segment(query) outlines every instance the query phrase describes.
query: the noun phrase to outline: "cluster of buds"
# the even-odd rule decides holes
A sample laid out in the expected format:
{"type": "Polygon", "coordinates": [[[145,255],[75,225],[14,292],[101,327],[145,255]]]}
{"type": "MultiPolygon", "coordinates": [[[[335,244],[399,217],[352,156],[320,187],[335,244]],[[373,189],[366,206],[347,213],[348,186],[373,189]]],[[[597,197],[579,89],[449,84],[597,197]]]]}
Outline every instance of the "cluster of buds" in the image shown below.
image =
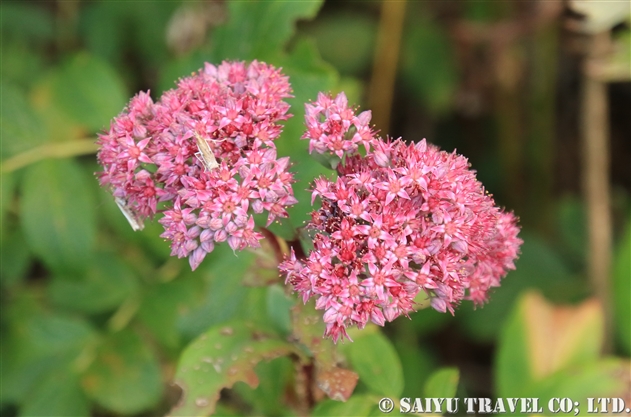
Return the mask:
{"type": "Polygon", "coordinates": [[[287,77],[270,65],[254,61],[248,65],[241,62],[225,62],[217,67],[210,64],[191,76],[180,80],[177,87],[164,93],[158,102],[153,102],[148,93],[140,93],[132,99],[128,106],[112,123],[108,132],[100,135],[98,142],[100,147],[97,158],[104,171],[97,173],[101,185],[110,188],[117,203],[135,230],[142,229],[144,220],[161,212],[164,216],[159,220],[165,230],[161,236],[171,241],[172,256],[188,257],[192,269],[197,268],[207,254],[213,250],[216,242],[226,241],[234,251],[258,246],[262,235],[255,230],[253,214],[267,213],[268,226],[276,217],[287,217],[286,207],[296,203],[292,188],[293,176],[288,170],[289,158],[277,158],[274,141],[281,133],[281,122],[289,117],[289,105],[283,100],[291,96],[291,88],[287,77]]]}
{"type": "Polygon", "coordinates": [[[334,98],[320,94],[316,102],[306,105],[307,133],[302,137],[310,140],[310,149],[322,153],[328,152],[341,158],[335,181],[322,177],[315,181],[313,197],[321,199],[321,207],[313,213],[308,228],[315,230],[314,249],[303,259],[297,259],[294,251],[280,266],[281,272],[305,302],[314,296],[317,309],[324,310],[325,334],[335,341],[348,337],[346,328],[353,325],[362,328],[370,321],[379,325],[414,311],[416,297],[422,290],[430,299],[431,306],[438,311],[452,313],[461,300],[469,299],[478,304],[485,302],[490,288],[499,286],[501,280],[513,266],[522,242],[518,237],[517,217],[498,208],[470,168],[467,159],[455,153],[444,152],[423,140],[415,144],[380,139],[369,127],[370,113],[366,111],[356,116],[343,93],[334,98]],[[366,156],[359,155],[359,144],[366,149],[366,156]]]}

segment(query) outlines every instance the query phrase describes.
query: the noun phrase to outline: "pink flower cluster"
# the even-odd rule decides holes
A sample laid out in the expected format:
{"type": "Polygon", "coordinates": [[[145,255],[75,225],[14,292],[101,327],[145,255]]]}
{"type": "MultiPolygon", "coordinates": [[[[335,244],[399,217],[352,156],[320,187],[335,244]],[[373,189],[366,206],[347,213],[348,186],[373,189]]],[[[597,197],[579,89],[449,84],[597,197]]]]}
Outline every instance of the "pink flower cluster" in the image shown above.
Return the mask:
{"type": "Polygon", "coordinates": [[[282,126],[278,123],[288,118],[289,105],[284,100],[292,95],[287,77],[270,65],[255,61],[247,65],[241,62],[225,62],[218,66],[207,64],[199,72],[180,80],[176,89],[165,92],[155,104],[147,93],[141,93],[132,99],[128,106],[112,123],[108,132],[98,136],[100,148],[97,157],[104,171],[97,173],[101,185],[111,189],[119,205],[135,229],[141,229],[143,220],[161,211],[164,215],[160,220],[165,230],[161,236],[171,241],[172,256],[188,257],[192,269],[197,268],[207,254],[213,250],[215,242],[227,241],[233,250],[258,246],[262,235],[256,231],[252,213],[267,213],[268,226],[276,217],[287,217],[286,207],[296,203],[292,188],[293,176],[288,170],[289,158],[277,158],[274,140],[280,135],[282,126]]]}
{"type": "Polygon", "coordinates": [[[469,167],[467,159],[455,153],[447,153],[423,141],[408,145],[400,140],[384,142],[369,129],[370,112],[355,116],[342,92],[334,99],[321,94],[315,103],[306,105],[307,132],[304,137],[310,139],[310,148],[322,153],[326,151],[343,157],[335,181],[322,177],[316,180],[312,197],[321,199],[321,208],[313,213],[309,227],[315,230],[314,248],[305,259],[297,259],[294,253],[280,265],[280,270],[305,302],[312,297],[316,297],[316,308],[324,310],[325,334],[335,341],[348,336],[346,328],[355,325],[361,329],[370,321],[379,325],[414,311],[416,296],[423,290],[431,300],[431,307],[442,312],[454,310],[461,300],[469,299],[478,304],[486,301],[490,288],[499,286],[501,280],[513,266],[522,242],[517,236],[519,230],[516,217],[499,209],[469,167]],[[367,147],[366,157],[356,153],[359,143],[367,147]]]}

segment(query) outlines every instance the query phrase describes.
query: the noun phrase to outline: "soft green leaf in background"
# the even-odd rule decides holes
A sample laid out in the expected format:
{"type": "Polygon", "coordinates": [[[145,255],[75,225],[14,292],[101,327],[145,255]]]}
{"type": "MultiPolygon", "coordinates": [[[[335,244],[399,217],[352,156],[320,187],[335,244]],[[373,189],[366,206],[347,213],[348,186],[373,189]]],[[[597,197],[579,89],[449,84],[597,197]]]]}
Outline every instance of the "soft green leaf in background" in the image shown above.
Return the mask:
{"type": "Polygon", "coordinates": [[[315,17],[322,4],[322,1],[312,1],[290,2],[279,0],[269,0],[271,1],[243,2],[228,2],[228,21],[212,32],[211,39],[213,60],[226,59],[257,59],[274,63],[273,59],[278,57],[289,39],[295,31],[295,20],[300,19],[307,19],[315,17]]]}
{"type": "Polygon", "coordinates": [[[34,43],[42,43],[52,39],[54,35],[54,25],[53,16],[41,8],[35,7],[34,5],[20,2],[6,2],[2,8],[2,21],[3,35],[7,41],[19,38],[27,40],[34,43]]]}
{"type": "Polygon", "coordinates": [[[402,394],[404,383],[403,372],[401,362],[392,343],[376,328],[367,328],[362,330],[349,333],[354,342],[343,345],[340,349],[350,361],[353,370],[359,374],[360,381],[376,394],[397,398],[402,394]]]}
{"type": "Polygon", "coordinates": [[[53,83],[53,93],[55,97],[55,101],[76,123],[84,126],[94,132],[102,130],[109,124],[110,120],[122,111],[127,101],[127,94],[124,86],[118,75],[107,63],[87,54],[83,53],[75,56],[62,66],[53,83]]]}
{"type": "MultiPolygon", "coordinates": [[[[16,184],[15,176],[9,173],[3,173],[0,176],[0,224],[2,227],[2,237],[3,239],[7,231],[7,212],[13,204],[14,198],[14,192],[16,184]]],[[[1,170],[1,164],[0,167],[1,170]]]]}
{"type": "Polygon", "coordinates": [[[0,86],[1,92],[1,96],[0,117],[2,121],[0,128],[0,134],[2,138],[1,157],[5,159],[43,144],[48,140],[48,134],[42,122],[26,99],[23,92],[15,86],[4,81],[0,86]]]}
{"type": "Polygon", "coordinates": [[[0,13],[0,24],[2,28],[2,65],[0,65],[0,72],[2,80],[10,80],[21,87],[28,87],[39,74],[43,67],[47,58],[44,52],[50,45],[54,38],[55,31],[53,16],[40,7],[26,2],[11,2],[7,1],[2,3],[2,13],[0,13]]]}
{"type": "Polygon", "coordinates": [[[38,391],[49,392],[48,382],[41,383],[52,377],[76,372],[77,363],[95,343],[95,331],[85,320],[45,312],[31,294],[25,292],[17,295],[10,307],[3,310],[3,322],[8,323],[3,330],[3,358],[12,358],[4,362],[1,369],[3,388],[0,392],[0,403],[9,402],[19,402],[34,401],[38,391]]]}
{"type": "Polygon", "coordinates": [[[402,396],[413,397],[417,396],[422,393],[427,380],[432,373],[438,366],[440,362],[436,354],[434,354],[426,344],[420,343],[412,339],[416,334],[411,331],[408,338],[398,337],[393,340],[396,349],[403,367],[404,382],[404,388],[402,396]]]}
{"type": "Polygon", "coordinates": [[[581,266],[584,268],[587,257],[587,237],[585,208],[583,202],[577,198],[566,196],[559,201],[557,215],[557,222],[559,233],[564,245],[558,245],[566,251],[562,254],[568,257],[572,264],[581,266]]]}
{"type": "Polygon", "coordinates": [[[73,311],[78,311],[91,314],[113,310],[121,304],[129,297],[137,291],[138,283],[133,271],[117,257],[109,253],[96,253],[90,268],[86,274],[79,276],[71,276],[59,275],[53,278],[48,290],[51,301],[58,306],[73,311]]]}
{"type": "Polygon", "coordinates": [[[86,183],[82,172],[77,163],[71,160],[46,160],[28,167],[21,185],[22,197],[20,204],[20,219],[29,246],[48,266],[58,271],[84,271],[91,260],[96,238],[95,206],[93,196],[93,187],[86,183]]]}
{"type": "Polygon", "coordinates": [[[311,206],[311,181],[317,176],[331,173],[330,169],[324,167],[308,154],[308,141],[300,139],[305,130],[304,113],[304,104],[317,98],[317,94],[321,91],[326,92],[330,91],[335,87],[339,80],[337,73],[321,60],[313,42],[301,40],[297,44],[290,55],[283,60],[283,67],[285,72],[290,78],[295,97],[288,100],[291,106],[291,111],[294,116],[286,122],[283,133],[276,143],[280,156],[290,156],[294,164],[292,168],[296,182],[293,186],[295,196],[298,200],[297,204],[288,209],[290,216],[291,224],[295,227],[302,227],[304,222],[310,219],[309,213],[313,210],[311,206]]]}
{"type": "Polygon", "coordinates": [[[279,285],[272,285],[267,288],[267,313],[274,327],[282,334],[289,334],[291,330],[291,324],[290,311],[296,301],[295,298],[289,297],[286,295],[284,289],[279,285]]]}
{"type": "Polygon", "coordinates": [[[81,36],[85,41],[87,50],[96,56],[117,66],[128,78],[141,83],[146,89],[146,83],[155,76],[158,69],[168,60],[169,56],[166,45],[166,26],[180,2],[154,2],[150,8],[144,2],[90,2],[85,5],[85,12],[81,14],[79,25],[81,36]],[[131,55],[135,58],[134,65],[138,67],[135,72],[130,69],[128,61],[131,55]],[[145,74],[144,78],[136,79],[139,68],[145,74]]]}
{"type": "Polygon", "coordinates": [[[556,253],[553,247],[537,236],[523,232],[520,236],[524,241],[521,250],[520,258],[516,262],[516,270],[510,271],[502,281],[501,286],[490,293],[490,298],[489,302],[480,307],[474,309],[471,303],[463,303],[456,312],[456,320],[464,331],[472,337],[481,341],[491,341],[496,338],[498,332],[521,292],[528,288],[539,289],[547,296],[554,297],[553,301],[566,302],[578,300],[590,292],[585,278],[572,275],[563,259],[556,253]]]}
{"type": "MultiPolygon", "coordinates": [[[[547,405],[552,398],[568,398],[575,399],[598,398],[625,398],[629,392],[628,376],[631,369],[631,364],[628,359],[610,358],[604,358],[599,360],[584,362],[555,373],[539,381],[531,387],[524,395],[533,398],[539,398],[542,405],[547,405]]],[[[588,407],[587,400],[582,400],[578,408],[580,415],[587,415],[588,407]]]]}
{"type": "MultiPolygon", "coordinates": [[[[99,221],[105,226],[116,232],[115,240],[112,244],[111,250],[117,250],[123,242],[127,244],[129,249],[138,251],[139,253],[131,253],[138,264],[142,255],[145,255],[156,262],[163,262],[170,258],[170,248],[169,243],[159,236],[164,230],[162,225],[157,222],[161,217],[160,213],[152,220],[145,220],[145,227],[142,231],[134,232],[127,220],[116,204],[111,192],[103,188],[97,189],[98,199],[99,221]]],[[[93,171],[103,170],[95,167],[93,171]]]]}
{"type": "Polygon", "coordinates": [[[236,254],[226,245],[217,245],[215,249],[196,271],[197,279],[204,277],[207,283],[205,290],[200,296],[200,302],[190,306],[179,318],[177,322],[178,329],[186,340],[190,340],[196,337],[210,327],[238,317],[243,317],[248,306],[246,298],[252,289],[246,288],[242,285],[241,278],[254,260],[255,255],[247,251],[242,251],[236,254]]]}
{"type": "Polygon", "coordinates": [[[287,389],[290,389],[292,381],[292,375],[295,369],[295,366],[290,358],[286,357],[280,357],[268,362],[261,362],[254,368],[260,382],[258,386],[253,389],[245,383],[239,382],[235,383],[234,389],[237,394],[254,407],[254,413],[257,415],[263,415],[267,416],[274,415],[282,416],[291,415],[291,411],[282,401],[278,401],[279,398],[283,398],[287,389]]]}
{"type": "Polygon", "coordinates": [[[431,374],[425,385],[424,396],[430,398],[455,398],[459,379],[459,372],[457,368],[442,368],[431,374]]]}
{"type": "Polygon", "coordinates": [[[319,403],[313,411],[312,416],[317,417],[328,417],[349,416],[360,417],[373,415],[373,409],[375,408],[379,398],[369,395],[356,395],[351,397],[348,401],[344,402],[329,400],[319,403]]]}
{"type": "Polygon", "coordinates": [[[79,383],[79,377],[75,374],[67,372],[55,372],[48,375],[37,383],[36,387],[27,398],[24,406],[20,411],[20,415],[25,416],[55,416],[90,417],[90,405],[79,383]]]}
{"type": "Polygon", "coordinates": [[[22,230],[18,227],[9,228],[6,224],[2,224],[2,239],[0,242],[0,249],[2,252],[2,262],[0,262],[0,281],[3,286],[10,286],[19,282],[24,279],[28,269],[32,260],[32,255],[25,240],[22,230]]]}
{"type": "Polygon", "coordinates": [[[191,310],[196,308],[205,298],[205,292],[208,291],[207,283],[192,273],[182,273],[174,280],[163,283],[157,283],[146,290],[138,313],[140,319],[149,329],[162,345],[170,349],[180,349],[182,341],[181,330],[178,325],[179,320],[187,315],[191,310]]]}
{"type": "Polygon", "coordinates": [[[376,20],[369,16],[348,12],[341,12],[318,19],[317,23],[310,24],[305,31],[306,34],[312,36],[315,40],[323,59],[331,64],[343,74],[348,75],[362,75],[372,64],[377,29],[376,20]]]}
{"type": "Polygon", "coordinates": [[[154,406],[160,399],[163,388],[160,367],[156,357],[149,346],[145,344],[138,334],[128,329],[108,335],[96,353],[96,357],[82,377],[82,386],[89,397],[109,410],[123,414],[130,414],[149,409],[154,406]]]}
{"type": "Polygon", "coordinates": [[[627,355],[631,355],[631,303],[629,299],[629,294],[631,294],[631,216],[626,224],[626,231],[615,251],[613,273],[612,278],[612,292],[613,300],[614,322],[616,339],[623,353],[627,355]]]}
{"type": "MultiPolygon", "coordinates": [[[[425,106],[431,111],[437,113],[445,112],[449,108],[458,84],[458,73],[449,39],[440,26],[436,25],[434,21],[425,17],[407,29],[408,33],[404,37],[404,42],[402,58],[402,73],[405,83],[425,106]]],[[[411,4],[410,7],[422,5],[422,3],[411,4]]],[[[427,13],[420,13],[422,17],[427,13]]]]}
{"type": "Polygon", "coordinates": [[[219,65],[221,60],[212,61],[206,52],[196,50],[182,57],[172,59],[166,62],[160,68],[158,80],[156,87],[152,92],[152,96],[156,101],[161,94],[168,90],[175,88],[179,78],[187,76],[200,70],[206,61],[215,65],[219,65]]]}

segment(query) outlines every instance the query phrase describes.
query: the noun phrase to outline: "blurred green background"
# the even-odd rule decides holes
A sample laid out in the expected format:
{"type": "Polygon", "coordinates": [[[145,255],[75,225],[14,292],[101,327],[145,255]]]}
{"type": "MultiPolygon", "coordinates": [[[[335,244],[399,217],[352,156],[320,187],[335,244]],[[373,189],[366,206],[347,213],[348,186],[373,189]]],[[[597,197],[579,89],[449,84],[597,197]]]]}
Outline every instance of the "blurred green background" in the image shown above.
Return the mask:
{"type": "MultiPolygon", "coordinates": [[[[177,403],[182,391],[171,383],[182,371],[192,355],[189,344],[229,323],[252,323],[282,341],[297,331],[289,315],[296,298],[286,295],[268,250],[235,255],[226,247],[218,247],[193,274],[186,260],[171,258],[156,220],[140,232],[133,232],[107,192],[98,187],[95,138],[138,90],[150,90],[154,100],[206,61],[218,64],[224,59],[261,60],[284,68],[294,90],[290,120],[277,144],[280,154],[292,156],[299,202],[276,233],[286,239],[310,216],[309,181],[327,171],[308,155],[302,136],[304,103],[315,98],[318,91],[346,92],[351,101],[371,111],[380,134],[415,141],[425,138],[444,149],[465,154],[495,200],[521,217],[523,247],[516,271],[511,272],[482,309],[465,302],[453,317],[426,309],[378,329],[367,329],[339,349],[339,359],[322,359],[311,344],[297,354],[294,346],[261,347],[260,364],[254,368],[260,382],[255,390],[235,381],[199,381],[203,389],[221,394],[217,415],[380,415],[375,406],[381,396],[536,397],[569,397],[585,404],[586,397],[624,397],[631,408],[630,328],[631,282],[631,128],[628,111],[631,107],[629,3],[587,11],[572,2],[451,1],[447,2],[267,1],[99,1],[1,2],[2,50],[1,73],[1,365],[0,414],[8,416],[75,416],[164,415],[177,403]],[[312,395],[306,405],[295,388],[304,384],[296,370],[296,354],[342,364],[360,375],[354,394],[345,404],[312,395]],[[586,149],[603,150],[605,165],[595,165],[586,149]],[[603,245],[593,234],[605,229],[603,245]]],[[[208,412],[198,401],[200,415],[208,412]]]]}

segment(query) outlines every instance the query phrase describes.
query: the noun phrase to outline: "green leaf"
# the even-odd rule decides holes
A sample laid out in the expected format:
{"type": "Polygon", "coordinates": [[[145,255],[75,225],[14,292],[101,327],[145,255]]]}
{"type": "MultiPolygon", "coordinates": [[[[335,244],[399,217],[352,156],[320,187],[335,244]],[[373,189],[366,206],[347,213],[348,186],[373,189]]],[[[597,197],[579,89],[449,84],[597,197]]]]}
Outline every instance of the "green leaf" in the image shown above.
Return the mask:
{"type": "Polygon", "coordinates": [[[278,267],[277,250],[288,250],[285,242],[277,236],[266,236],[260,243],[261,246],[255,249],[249,249],[248,251],[254,254],[255,258],[250,267],[242,277],[242,281],[243,285],[251,287],[268,287],[271,285],[280,283],[281,279],[279,275],[278,267]]]}
{"type": "Polygon", "coordinates": [[[74,373],[68,370],[61,370],[63,371],[48,374],[43,380],[39,382],[36,388],[28,397],[20,411],[20,415],[25,416],[65,416],[78,417],[83,416],[87,417],[91,415],[89,404],[85,395],[81,389],[78,376],[74,373]]]}
{"type": "Polygon", "coordinates": [[[260,362],[255,369],[256,374],[261,382],[254,390],[246,384],[239,382],[235,383],[234,388],[235,392],[248,403],[253,407],[254,415],[277,416],[287,415],[292,411],[279,399],[282,398],[292,382],[291,380],[295,366],[288,357],[280,357],[268,362],[260,362]]]}
{"type": "Polygon", "coordinates": [[[31,297],[31,293],[11,303],[8,311],[3,309],[10,324],[8,330],[3,333],[3,366],[1,367],[3,387],[1,391],[2,401],[25,402],[28,396],[38,389],[39,382],[53,376],[69,372],[76,367],[86,351],[94,344],[95,334],[91,326],[83,320],[43,312],[31,297]]]}
{"type": "Polygon", "coordinates": [[[51,300],[58,306],[87,313],[98,313],[113,310],[136,291],[138,286],[136,278],[130,268],[113,255],[106,253],[100,253],[95,256],[90,268],[85,275],[79,277],[63,276],[55,276],[48,289],[51,300]]]}
{"type": "Polygon", "coordinates": [[[267,313],[272,322],[273,326],[282,334],[288,335],[291,330],[291,324],[290,311],[295,303],[295,299],[288,297],[285,293],[283,288],[279,285],[273,285],[267,288],[267,313]]]}
{"type": "Polygon", "coordinates": [[[322,313],[316,310],[313,299],[306,304],[299,302],[295,304],[291,311],[292,325],[292,334],[295,339],[302,343],[312,356],[315,367],[315,384],[326,393],[329,398],[338,401],[346,401],[350,398],[357,383],[358,375],[354,372],[337,366],[338,359],[337,346],[328,338],[322,338],[325,328],[322,318],[322,313]]]}
{"type": "Polygon", "coordinates": [[[351,397],[348,401],[344,402],[329,400],[320,402],[312,412],[312,417],[326,417],[349,416],[359,417],[366,416],[370,416],[378,401],[375,397],[368,395],[356,395],[351,397]]]}
{"type": "MultiPolygon", "coordinates": [[[[170,256],[170,248],[168,242],[159,236],[164,230],[162,225],[158,223],[157,219],[151,220],[146,220],[144,230],[137,232],[133,231],[129,223],[115,202],[114,198],[111,193],[103,188],[99,188],[98,193],[99,204],[98,208],[100,212],[99,220],[112,228],[117,234],[116,240],[119,242],[125,242],[131,246],[143,248],[143,254],[151,255],[149,256],[158,263],[162,263],[168,259],[172,259],[170,256]]],[[[181,263],[187,263],[183,259],[181,263]]],[[[100,166],[97,170],[101,170],[100,166]]]]}
{"type": "MultiPolygon", "coordinates": [[[[3,47],[2,55],[3,61],[0,67],[0,74],[3,80],[8,80],[20,87],[28,90],[31,86],[34,80],[41,76],[45,65],[45,58],[43,54],[32,47],[28,41],[24,39],[17,39],[9,43],[8,38],[4,38],[2,47],[3,47]]],[[[4,7],[3,9],[3,18],[4,16],[4,7]]]]}
{"type": "Polygon", "coordinates": [[[309,19],[315,17],[322,4],[322,0],[298,2],[289,2],[281,0],[269,0],[267,1],[237,2],[228,2],[228,12],[229,18],[226,24],[219,27],[212,32],[213,56],[219,59],[255,59],[268,60],[272,57],[277,57],[294,32],[296,19],[309,19]]]}
{"type": "Polygon", "coordinates": [[[19,2],[5,2],[2,6],[2,14],[0,15],[4,38],[3,47],[11,41],[20,40],[25,40],[37,44],[42,44],[51,40],[54,35],[54,21],[53,14],[47,9],[36,6],[38,5],[19,2]]]}
{"type": "Polygon", "coordinates": [[[538,293],[528,292],[523,295],[502,329],[496,361],[495,371],[499,397],[527,397],[527,388],[555,372],[597,359],[603,342],[603,313],[597,302],[589,300],[576,307],[555,307],[547,303],[538,293]]]}
{"type": "Polygon", "coordinates": [[[431,19],[424,13],[414,15],[421,16],[408,30],[404,38],[402,71],[405,83],[431,111],[438,113],[448,110],[458,84],[457,68],[452,43],[445,32],[431,19]]]}
{"type": "Polygon", "coordinates": [[[262,213],[260,214],[256,214],[253,216],[255,221],[256,226],[265,228],[279,238],[289,241],[296,239],[296,231],[289,218],[278,218],[273,221],[269,226],[266,226],[267,222],[267,214],[262,213]]]}
{"type": "Polygon", "coordinates": [[[293,187],[295,196],[299,203],[288,209],[292,225],[302,227],[305,221],[311,220],[309,213],[314,209],[311,205],[311,182],[320,175],[331,174],[330,170],[323,166],[308,154],[308,141],[300,139],[305,130],[304,119],[304,104],[317,98],[318,92],[327,92],[333,89],[339,81],[339,76],[332,67],[322,61],[313,42],[301,40],[289,55],[282,62],[283,71],[290,77],[293,90],[294,98],[287,100],[291,106],[291,112],[294,116],[286,122],[282,135],[276,142],[279,156],[289,156],[296,165],[292,170],[296,181],[293,187]]]}
{"type": "Polygon", "coordinates": [[[171,416],[211,415],[214,410],[222,389],[231,387],[236,381],[242,381],[253,387],[258,386],[258,379],[253,367],[261,360],[268,360],[294,352],[291,345],[273,336],[263,333],[242,321],[232,321],[209,329],[188,346],[181,356],[174,381],[183,389],[183,395],[178,404],[171,412],[171,416]]]}
{"type": "Polygon", "coordinates": [[[206,288],[205,282],[194,274],[189,273],[179,276],[170,282],[153,285],[145,293],[138,313],[141,320],[164,346],[174,349],[179,347],[181,342],[181,334],[177,324],[179,319],[187,314],[198,305],[206,288]]]}
{"type": "MultiPolygon", "coordinates": [[[[607,358],[583,363],[560,371],[545,378],[530,386],[525,395],[532,398],[539,398],[541,404],[547,404],[551,398],[567,398],[576,399],[597,398],[610,398],[623,397],[628,394],[628,377],[631,364],[627,359],[611,358],[607,358]]],[[[580,401],[580,410],[582,415],[587,413],[587,401],[580,401]]]]}
{"type": "Polygon", "coordinates": [[[121,21],[129,20],[128,16],[126,16],[125,9],[129,9],[132,5],[119,2],[91,2],[84,5],[84,10],[79,16],[79,26],[86,49],[93,55],[109,62],[120,63],[122,56],[125,51],[125,39],[126,31],[120,25],[121,21]]]}
{"type": "Polygon", "coordinates": [[[162,393],[162,384],[159,364],[149,347],[143,343],[139,336],[129,330],[124,330],[109,336],[98,350],[95,360],[86,371],[82,378],[82,386],[89,397],[104,407],[117,413],[130,414],[150,409],[159,401],[162,393]]]}
{"type": "Polygon", "coordinates": [[[354,332],[351,336],[354,341],[341,347],[342,351],[350,361],[352,367],[359,375],[360,380],[374,393],[397,399],[402,394],[404,383],[402,365],[394,347],[388,339],[378,330],[368,328],[354,332]]]}
{"type": "MultiPolygon", "coordinates": [[[[206,279],[207,284],[204,293],[200,294],[201,301],[197,303],[181,316],[178,321],[178,328],[185,338],[190,339],[196,337],[211,326],[239,317],[244,317],[245,311],[249,305],[245,302],[247,294],[252,290],[242,286],[242,278],[255,259],[255,255],[248,251],[242,251],[235,254],[227,245],[217,245],[215,249],[204,261],[195,274],[206,279]]],[[[262,311],[257,309],[256,314],[260,317],[264,307],[262,311]]]]}
{"type": "Polygon", "coordinates": [[[364,13],[348,12],[341,11],[334,14],[324,15],[316,20],[305,32],[314,37],[324,60],[330,63],[343,74],[360,75],[371,67],[377,31],[376,19],[364,13]]]}
{"type": "Polygon", "coordinates": [[[0,133],[2,140],[1,155],[3,159],[10,157],[33,148],[46,142],[48,138],[47,133],[42,122],[37,115],[20,90],[14,86],[3,82],[0,86],[1,90],[1,96],[0,117],[2,121],[0,128],[0,133]]]}
{"type": "Polygon", "coordinates": [[[82,271],[91,260],[96,234],[95,206],[91,190],[84,178],[84,173],[73,160],[46,160],[29,167],[21,185],[22,196],[20,210],[20,216],[26,239],[33,251],[55,270],[62,271],[82,271]]]}
{"type": "Polygon", "coordinates": [[[123,7],[126,15],[130,15],[130,9],[133,10],[133,23],[134,27],[131,36],[126,37],[123,41],[128,41],[130,38],[134,40],[135,49],[139,55],[142,62],[147,66],[147,70],[153,70],[170,57],[165,40],[167,28],[177,7],[183,2],[176,2],[166,1],[164,2],[157,2],[148,8],[143,2],[129,3],[125,2],[123,7]]]}
{"type": "Polygon", "coordinates": [[[631,304],[629,301],[629,294],[631,294],[631,217],[626,226],[626,232],[615,251],[613,274],[612,287],[615,335],[618,342],[623,352],[627,355],[631,355],[631,304]]]}
{"type": "Polygon", "coordinates": [[[108,64],[96,58],[86,54],[78,54],[63,66],[57,75],[53,84],[53,101],[71,117],[75,122],[84,126],[93,131],[98,131],[105,128],[109,124],[110,120],[122,111],[127,101],[127,95],[124,85],[118,76],[108,64]]]}
{"type": "Polygon", "coordinates": [[[315,309],[315,303],[312,299],[305,304],[299,302],[295,304],[291,311],[293,337],[301,343],[308,349],[310,354],[315,358],[316,365],[325,369],[335,366],[336,362],[336,353],[337,347],[329,338],[323,338],[325,327],[322,318],[322,313],[315,309]]]}
{"type": "Polygon", "coordinates": [[[5,225],[3,225],[1,245],[0,250],[2,254],[2,262],[0,262],[0,281],[3,286],[10,286],[19,282],[24,279],[30,264],[31,258],[31,254],[27,245],[23,234],[19,227],[11,230],[5,225]]]}
{"type": "Polygon", "coordinates": [[[459,370],[456,368],[443,368],[436,371],[430,376],[425,385],[424,396],[430,398],[452,398],[456,396],[456,392],[459,380],[459,370]]]}
{"type": "Polygon", "coordinates": [[[156,2],[150,9],[140,2],[102,2],[92,3],[85,4],[85,10],[80,16],[80,28],[88,50],[95,55],[107,61],[122,64],[127,54],[133,54],[139,58],[137,64],[152,68],[162,64],[168,57],[165,39],[165,29],[174,11],[181,3],[177,2],[156,2]]]}
{"type": "Polygon", "coordinates": [[[563,197],[558,204],[557,222],[561,238],[563,239],[563,243],[562,247],[566,249],[572,257],[572,260],[580,265],[584,265],[587,253],[587,236],[585,211],[583,202],[577,198],[563,197]]]}
{"type": "MultiPolygon", "coordinates": [[[[6,232],[7,228],[6,218],[7,212],[13,202],[14,198],[14,192],[16,183],[14,174],[9,173],[3,173],[0,176],[0,225],[2,225],[2,232],[6,232]]],[[[5,233],[2,233],[3,238],[5,233]]]]}
{"type": "Polygon", "coordinates": [[[214,64],[219,64],[221,57],[214,59],[203,52],[197,50],[188,55],[167,61],[160,69],[160,73],[156,89],[152,91],[155,92],[151,95],[157,97],[166,91],[175,88],[179,78],[186,76],[198,71],[203,67],[205,62],[210,62],[214,64]]]}
{"type": "Polygon", "coordinates": [[[556,249],[535,235],[523,233],[524,243],[521,248],[521,254],[516,263],[516,270],[510,272],[502,281],[501,286],[492,292],[489,302],[482,307],[474,309],[471,304],[463,303],[456,313],[456,318],[462,328],[468,335],[477,340],[488,342],[494,341],[505,319],[512,309],[521,293],[528,289],[539,289],[547,297],[556,302],[574,302],[582,299],[589,294],[589,285],[584,278],[576,277],[571,274],[563,260],[558,254],[556,249]]]}
{"type": "MultiPolygon", "coordinates": [[[[405,326],[411,333],[406,333],[406,337],[398,337],[394,339],[395,347],[400,358],[402,364],[405,364],[403,371],[405,383],[402,396],[407,397],[415,397],[422,393],[426,382],[429,377],[436,368],[439,361],[435,354],[429,348],[426,344],[421,344],[417,342],[418,334],[414,332],[414,326],[405,326]]],[[[402,322],[406,324],[415,322],[416,318],[411,321],[402,322]]],[[[396,331],[399,336],[401,332],[396,331]]]]}

